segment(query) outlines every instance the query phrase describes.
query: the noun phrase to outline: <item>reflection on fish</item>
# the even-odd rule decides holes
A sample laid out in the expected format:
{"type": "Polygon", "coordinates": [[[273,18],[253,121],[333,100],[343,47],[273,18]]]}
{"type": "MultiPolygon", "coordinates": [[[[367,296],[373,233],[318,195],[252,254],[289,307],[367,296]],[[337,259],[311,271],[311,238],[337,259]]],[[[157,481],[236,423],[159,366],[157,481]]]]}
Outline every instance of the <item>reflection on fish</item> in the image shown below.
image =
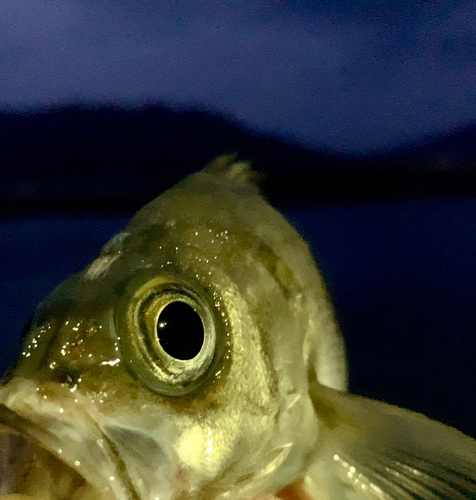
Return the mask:
{"type": "Polygon", "coordinates": [[[307,246],[294,229],[260,196],[247,163],[235,161],[234,156],[223,156],[147,205],[135,216],[125,230],[113,238],[94,262],[54,290],[38,308],[20,358],[0,386],[0,499],[102,500],[309,499],[321,500],[454,499],[476,498],[476,442],[458,431],[408,411],[348,394],[344,347],[323,282],[307,246]]]}

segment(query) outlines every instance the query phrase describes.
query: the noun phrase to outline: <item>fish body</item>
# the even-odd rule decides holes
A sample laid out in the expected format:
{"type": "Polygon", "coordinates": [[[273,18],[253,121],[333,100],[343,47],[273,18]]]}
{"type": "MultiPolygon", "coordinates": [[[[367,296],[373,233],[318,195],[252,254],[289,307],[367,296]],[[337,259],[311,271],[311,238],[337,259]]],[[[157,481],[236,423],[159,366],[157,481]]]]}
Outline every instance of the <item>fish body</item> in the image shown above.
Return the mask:
{"type": "Polygon", "coordinates": [[[91,499],[126,500],[259,499],[271,496],[282,498],[349,499],[476,498],[476,442],[453,429],[402,409],[348,394],[345,349],[326,288],[306,243],[281,215],[266,202],[253,183],[249,165],[224,155],[147,205],[103,249],[100,256],[85,269],[56,288],[38,308],[21,355],[0,388],[0,498],[20,495],[37,498],[87,500],[91,499]]]}

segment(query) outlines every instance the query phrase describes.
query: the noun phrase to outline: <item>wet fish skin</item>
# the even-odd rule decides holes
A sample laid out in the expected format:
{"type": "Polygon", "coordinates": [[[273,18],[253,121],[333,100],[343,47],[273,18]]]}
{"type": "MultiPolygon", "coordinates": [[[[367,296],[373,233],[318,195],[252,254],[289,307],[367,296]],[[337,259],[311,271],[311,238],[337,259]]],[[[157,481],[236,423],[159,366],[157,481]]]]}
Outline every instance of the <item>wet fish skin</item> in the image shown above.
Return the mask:
{"type": "MultiPolygon", "coordinates": [[[[21,358],[0,391],[0,421],[39,444],[80,474],[101,498],[120,499],[246,499],[272,495],[323,498],[434,498],[434,494],[448,498],[476,498],[476,442],[455,430],[394,407],[348,395],[344,347],[325,286],[306,244],[279,213],[266,203],[250,180],[249,166],[226,155],[148,204],[84,271],[62,284],[40,305],[21,358]],[[196,358],[189,360],[168,359],[155,338],[160,309],[177,301],[198,311],[205,328],[204,346],[196,358]]],[[[187,332],[182,343],[194,341],[187,332]]]]}
{"type": "MultiPolygon", "coordinates": [[[[173,496],[214,497],[227,492],[238,497],[273,492],[293,481],[307,465],[318,437],[318,425],[310,399],[301,397],[301,389],[307,385],[307,371],[294,369],[314,354],[310,336],[313,327],[325,320],[330,331],[322,340],[322,348],[331,349],[330,340],[341,346],[325,291],[306,245],[280,214],[273,210],[250,184],[242,163],[223,167],[227,173],[212,173],[222,168],[216,164],[206,172],[197,174],[142,209],[122,235],[115,237],[99,258],[84,271],[58,287],[41,305],[21,359],[15,369],[13,380],[2,389],[0,395],[5,405],[42,426],[46,418],[57,433],[72,434],[78,421],[91,420],[118,449],[127,470],[123,483],[133,483],[140,497],[148,497],[153,490],[174,490],[173,496]],[[134,353],[134,348],[123,340],[135,333],[128,330],[129,302],[135,300],[133,294],[158,276],[190,288],[208,301],[207,305],[216,316],[218,353],[209,367],[213,368],[192,392],[173,397],[156,388],[151,373],[134,353]],[[148,455],[140,462],[129,447],[132,441],[147,442],[148,453],[156,455],[157,464],[170,464],[157,488],[148,455]],[[23,402],[32,399],[31,410],[23,402]],[[143,484],[136,486],[139,477],[143,484]]],[[[99,487],[106,477],[118,475],[108,467],[96,479],[94,471],[85,471],[87,460],[77,460],[81,450],[62,451],[69,465],[80,462],[79,472],[99,487]]],[[[329,383],[345,386],[345,367],[342,349],[337,369],[320,371],[329,383]]]]}

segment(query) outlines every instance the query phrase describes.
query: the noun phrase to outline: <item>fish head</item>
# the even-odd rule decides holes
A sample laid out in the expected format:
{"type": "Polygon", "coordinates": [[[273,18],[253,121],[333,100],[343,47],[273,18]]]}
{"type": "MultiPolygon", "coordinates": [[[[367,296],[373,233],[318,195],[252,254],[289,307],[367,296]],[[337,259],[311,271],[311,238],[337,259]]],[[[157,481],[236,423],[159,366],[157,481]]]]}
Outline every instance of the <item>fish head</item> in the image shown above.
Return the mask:
{"type": "Polygon", "coordinates": [[[10,466],[10,479],[0,484],[0,494],[14,493],[53,499],[68,498],[142,499],[251,498],[273,493],[301,478],[318,449],[319,421],[308,394],[308,382],[316,379],[332,387],[345,388],[345,365],[342,346],[323,282],[305,242],[284,218],[265,201],[251,181],[248,165],[223,156],[203,171],[192,175],[143,208],[87,268],[57,287],[39,306],[18,361],[0,388],[0,441],[2,448],[22,449],[9,455],[10,462],[30,464],[10,466]]]}

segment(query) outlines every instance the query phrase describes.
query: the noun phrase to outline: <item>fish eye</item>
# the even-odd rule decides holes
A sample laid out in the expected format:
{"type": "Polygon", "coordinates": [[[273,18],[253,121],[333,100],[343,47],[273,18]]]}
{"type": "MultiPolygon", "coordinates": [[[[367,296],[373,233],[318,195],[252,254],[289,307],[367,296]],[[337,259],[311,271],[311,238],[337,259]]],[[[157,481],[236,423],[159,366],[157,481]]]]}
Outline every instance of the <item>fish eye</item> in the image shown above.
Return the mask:
{"type": "Polygon", "coordinates": [[[163,276],[135,280],[121,296],[116,308],[115,319],[120,349],[126,366],[151,389],[164,395],[179,396],[187,394],[198,388],[215,370],[211,369],[219,363],[224,348],[223,317],[218,314],[209,294],[198,285],[179,280],[174,277],[163,276]]]}

